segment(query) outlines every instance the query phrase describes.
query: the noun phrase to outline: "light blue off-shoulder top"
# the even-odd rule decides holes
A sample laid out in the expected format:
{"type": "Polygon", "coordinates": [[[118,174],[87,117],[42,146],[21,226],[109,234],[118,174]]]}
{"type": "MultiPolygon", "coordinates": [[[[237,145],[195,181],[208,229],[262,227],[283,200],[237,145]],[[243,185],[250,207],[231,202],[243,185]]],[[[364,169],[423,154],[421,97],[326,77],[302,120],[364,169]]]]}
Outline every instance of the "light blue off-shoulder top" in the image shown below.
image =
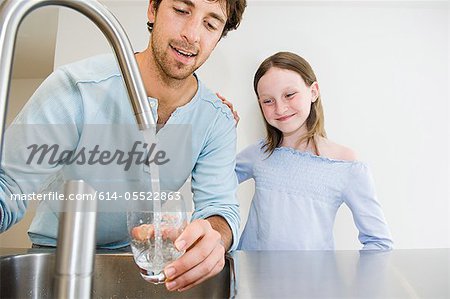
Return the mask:
{"type": "Polygon", "coordinates": [[[271,157],[262,150],[263,140],[244,149],[237,157],[236,172],[240,183],[252,178],[255,180],[255,191],[246,225],[237,248],[244,250],[334,250],[333,226],[338,209],[344,203],[350,208],[356,226],[359,231],[359,239],[364,249],[387,250],[393,247],[391,235],[375,192],[373,180],[367,165],[359,161],[349,161],[335,160],[285,147],[276,148],[271,157]]]}

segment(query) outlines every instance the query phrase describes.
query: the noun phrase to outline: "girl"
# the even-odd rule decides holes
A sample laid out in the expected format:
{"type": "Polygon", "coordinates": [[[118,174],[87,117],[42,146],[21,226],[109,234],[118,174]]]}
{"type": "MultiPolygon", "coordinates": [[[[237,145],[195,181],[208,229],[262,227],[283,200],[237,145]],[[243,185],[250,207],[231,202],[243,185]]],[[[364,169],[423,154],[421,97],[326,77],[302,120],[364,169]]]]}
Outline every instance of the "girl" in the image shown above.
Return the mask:
{"type": "Polygon", "coordinates": [[[240,240],[239,248],[245,250],[334,250],[333,227],[336,213],[341,204],[345,203],[350,209],[359,232],[359,239],[365,249],[387,250],[392,248],[391,236],[376,196],[370,172],[365,164],[357,160],[353,151],[326,138],[323,112],[317,79],[309,63],[297,55],[289,52],[280,52],[266,59],[259,67],[254,78],[254,87],[265,122],[267,133],[266,138],[242,151],[237,158],[236,172],[240,183],[253,177],[255,181],[255,191],[247,223],[240,240]]]}

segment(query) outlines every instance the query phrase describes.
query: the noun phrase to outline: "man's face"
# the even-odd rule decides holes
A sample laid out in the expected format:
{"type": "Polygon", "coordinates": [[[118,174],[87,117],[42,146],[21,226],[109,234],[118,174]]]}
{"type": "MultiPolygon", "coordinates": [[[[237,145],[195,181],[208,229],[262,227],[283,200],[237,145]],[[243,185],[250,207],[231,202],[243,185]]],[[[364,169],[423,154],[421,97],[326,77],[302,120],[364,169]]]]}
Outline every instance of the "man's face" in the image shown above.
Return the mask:
{"type": "Polygon", "coordinates": [[[154,23],[151,40],[151,48],[156,62],[159,67],[168,78],[181,80],[187,78],[205,62],[220,39],[227,17],[225,13],[224,1],[219,1],[213,2],[205,0],[162,0],[156,12],[153,10],[153,1],[150,1],[148,16],[150,22],[154,23]]]}

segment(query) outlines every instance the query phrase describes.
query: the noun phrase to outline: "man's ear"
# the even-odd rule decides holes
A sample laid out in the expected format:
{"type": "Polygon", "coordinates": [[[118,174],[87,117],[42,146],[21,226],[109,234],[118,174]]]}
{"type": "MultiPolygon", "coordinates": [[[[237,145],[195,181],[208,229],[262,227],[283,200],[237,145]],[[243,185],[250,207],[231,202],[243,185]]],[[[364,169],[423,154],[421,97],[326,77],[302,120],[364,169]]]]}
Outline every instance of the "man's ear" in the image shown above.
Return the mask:
{"type": "Polygon", "coordinates": [[[154,23],[155,19],[155,13],[154,0],[150,0],[147,12],[148,21],[151,23],[154,23]]]}
{"type": "Polygon", "coordinates": [[[311,101],[314,103],[318,98],[320,94],[320,91],[318,83],[316,81],[312,83],[310,87],[311,89],[311,94],[312,96],[311,101]]]}

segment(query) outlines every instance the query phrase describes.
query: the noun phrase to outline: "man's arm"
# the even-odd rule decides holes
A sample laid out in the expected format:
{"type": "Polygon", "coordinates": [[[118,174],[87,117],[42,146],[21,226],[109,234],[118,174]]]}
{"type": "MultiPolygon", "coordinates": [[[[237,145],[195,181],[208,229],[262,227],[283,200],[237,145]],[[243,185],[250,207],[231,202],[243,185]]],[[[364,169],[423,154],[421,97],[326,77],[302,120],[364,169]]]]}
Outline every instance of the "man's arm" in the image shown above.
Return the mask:
{"type": "Polygon", "coordinates": [[[16,118],[4,133],[3,148],[0,175],[0,232],[5,231],[22,219],[28,204],[28,200],[16,200],[15,196],[27,195],[40,190],[46,181],[63,167],[59,165],[50,164],[46,161],[51,153],[47,155],[42,163],[37,163],[40,152],[31,162],[27,162],[31,156],[28,146],[32,144],[49,145],[57,144],[60,152],[73,149],[78,142],[79,128],[82,122],[81,117],[82,105],[79,93],[66,73],[60,70],[55,70],[36,91],[16,118]]]}
{"type": "Polygon", "coordinates": [[[170,290],[186,290],[219,273],[225,265],[225,254],[227,250],[234,250],[237,246],[239,225],[240,219],[236,195],[237,185],[237,178],[235,172],[236,144],[236,134],[234,120],[232,113],[226,106],[218,102],[216,118],[212,123],[205,145],[198,158],[192,173],[192,189],[194,193],[195,210],[193,214],[193,220],[175,242],[175,245],[179,251],[187,249],[186,253],[176,261],[166,267],[164,271],[168,280],[165,286],[170,290]]]}
{"type": "Polygon", "coordinates": [[[227,222],[223,217],[219,216],[213,216],[207,218],[212,228],[216,231],[221,235],[221,240],[222,244],[226,250],[229,250],[231,246],[233,239],[233,237],[231,229],[227,222]]]}

